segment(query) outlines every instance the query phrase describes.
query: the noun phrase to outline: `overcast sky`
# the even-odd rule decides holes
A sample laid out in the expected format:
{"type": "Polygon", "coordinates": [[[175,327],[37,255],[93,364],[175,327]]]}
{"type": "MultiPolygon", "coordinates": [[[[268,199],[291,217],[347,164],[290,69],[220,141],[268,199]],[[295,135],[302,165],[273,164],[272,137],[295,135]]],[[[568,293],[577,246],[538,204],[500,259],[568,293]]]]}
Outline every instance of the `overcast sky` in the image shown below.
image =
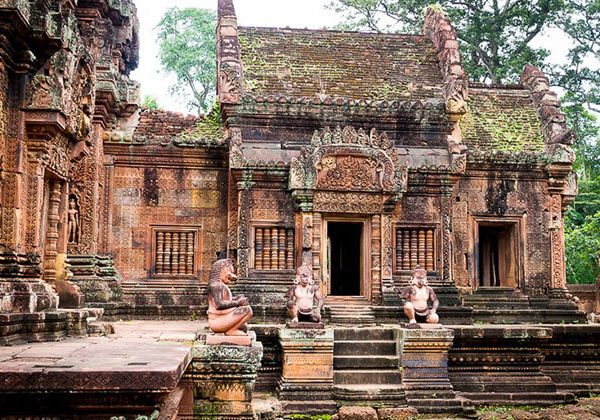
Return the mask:
{"type": "MultiPolygon", "coordinates": [[[[169,94],[168,88],[171,81],[160,69],[160,65],[157,58],[158,50],[156,40],[155,29],[167,9],[174,6],[181,8],[192,7],[209,8],[216,9],[217,0],[135,0],[140,22],[140,62],[137,70],[132,73],[132,78],[140,82],[142,90],[142,99],[146,94],[156,97],[161,108],[188,113],[185,105],[169,94]]],[[[300,28],[322,28],[326,26],[332,26],[340,20],[333,12],[325,9],[326,0],[234,0],[239,25],[246,26],[291,27],[300,28]]]]}

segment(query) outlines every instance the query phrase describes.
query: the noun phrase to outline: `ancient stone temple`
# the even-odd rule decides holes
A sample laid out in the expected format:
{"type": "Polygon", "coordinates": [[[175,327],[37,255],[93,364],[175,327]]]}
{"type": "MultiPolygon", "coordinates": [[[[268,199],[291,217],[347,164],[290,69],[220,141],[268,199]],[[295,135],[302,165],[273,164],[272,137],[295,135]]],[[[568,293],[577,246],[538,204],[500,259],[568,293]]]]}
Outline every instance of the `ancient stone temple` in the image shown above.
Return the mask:
{"type": "MultiPolygon", "coordinates": [[[[253,307],[256,338],[251,351],[219,350],[235,366],[224,374],[224,389],[234,389],[244,371],[240,401],[219,401],[229,409],[239,402],[251,418],[252,387],[278,394],[287,413],[302,410],[318,413],[361,400],[377,407],[412,406],[423,412],[468,412],[470,404],[497,402],[546,404],[572,401],[574,393],[600,391],[597,344],[600,330],[568,323],[585,321],[567,290],[565,279],[563,213],[578,191],[573,169],[572,135],[546,77],[536,67],[526,66],[519,85],[487,85],[470,82],[461,63],[456,32],[440,8],[428,7],[421,35],[239,27],[232,0],[218,0],[217,51],[218,105],[206,117],[186,117],[167,111],[151,111],[139,107],[138,85],[127,76],[138,63],[137,17],[133,0],[0,1],[0,345],[86,335],[91,312],[109,319],[206,319],[208,280],[213,262],[224,257],[233,260],[239,279],[234,288],[253,307]],[[434,331],[404,329],[402,290],[418,265],[439,299],[439,321],[447,327],[434,331]],[[287,329],[286,297],[299,266],[305,268],[305,288],[319,300],[319,330],[287,329]],[[514,383],[525,384],[523,393],[514,393],[514,383]]],[[[181,360],[163,379],[147,380],[129,371],[114,387],[113,408],[132,401],[120,385],[133,381],[140,408],[171,401],[176,384],[180,399],[193,387],[198,395],[221,395],[210,382],[223,366],[213,360],[218,352],[206,345],[194,353],[179,349],[181,360]]],[[[9,401],[6,392],[28,384],[5,379],[0,365],[0,404],[9,401]]]]}

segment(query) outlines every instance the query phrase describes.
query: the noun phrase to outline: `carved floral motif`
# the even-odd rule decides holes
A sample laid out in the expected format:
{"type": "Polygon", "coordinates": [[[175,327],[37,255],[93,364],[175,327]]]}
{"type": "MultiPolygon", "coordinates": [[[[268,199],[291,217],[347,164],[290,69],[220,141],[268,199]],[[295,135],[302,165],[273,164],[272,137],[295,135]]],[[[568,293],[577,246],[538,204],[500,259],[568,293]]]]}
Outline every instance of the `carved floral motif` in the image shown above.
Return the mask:
{"type": "MultiPolygon", "coordinates": [[[[406,163],[401,163],[395,149],[394,142],[384,133],[379,133],[373,128],[369,134],[362,129],[357,130],[348,126],[343,129],[339,127],[332,131],[328,128],[314,133],[311,144],[303,149],[299,157],[293,159],[290,164],[290,178],[289,185],[291,190],[308,190],[350,192],[365,192],[380,193],[375,199],[364,193],[371,208],[380,207],[382,203],[382,194],[398,197],[406,188],[408,169],[406,163]]],[[[323,202],[320,207],[342,207],[348,209],[356,205],[341,202],[337,205],[323,202]]],[[[342,197],[334,194],[329,196],[342,197]]]]}

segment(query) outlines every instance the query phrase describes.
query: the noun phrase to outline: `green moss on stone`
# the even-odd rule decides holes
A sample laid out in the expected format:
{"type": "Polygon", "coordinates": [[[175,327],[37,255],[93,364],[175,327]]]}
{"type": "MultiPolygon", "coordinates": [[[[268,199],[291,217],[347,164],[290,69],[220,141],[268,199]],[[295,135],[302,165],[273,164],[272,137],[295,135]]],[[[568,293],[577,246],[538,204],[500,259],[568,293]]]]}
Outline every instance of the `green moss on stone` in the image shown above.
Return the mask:
{"type": "Polygon", "coordinates": [[[460,124],[464,138],[469,146],[476,149],[495,150],[506,152],[538,152],[544,149],[544,140],[541,131],[541,122],[535,108],[516,97],[512,103],[508,97],[496,97],[490,95],[471,98],[469,102],[469,111],[461,121],[460,124]]]}
{"type": "Polygon", "coordinates": [[[184,132],[175,140],[175,144],[181,146],[210,145],[220,145],[223,143],[225,134],[224,124],[221,117],[220,106],[218,102],[215,102],[210,112],[196,123],[191,129],[184,132]]]}

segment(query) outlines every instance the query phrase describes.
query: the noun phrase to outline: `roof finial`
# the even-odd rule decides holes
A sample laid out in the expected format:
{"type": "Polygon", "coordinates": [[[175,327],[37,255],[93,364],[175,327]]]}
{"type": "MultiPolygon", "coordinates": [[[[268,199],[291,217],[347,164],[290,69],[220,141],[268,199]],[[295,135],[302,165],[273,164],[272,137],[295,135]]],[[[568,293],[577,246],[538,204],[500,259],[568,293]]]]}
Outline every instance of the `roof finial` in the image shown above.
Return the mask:
{"type": "Polygon", "coordinates": [[[233,0],[218,0],[218,15],[221,16],[235,16],[235,10],[233,2],[233,0]]]}

